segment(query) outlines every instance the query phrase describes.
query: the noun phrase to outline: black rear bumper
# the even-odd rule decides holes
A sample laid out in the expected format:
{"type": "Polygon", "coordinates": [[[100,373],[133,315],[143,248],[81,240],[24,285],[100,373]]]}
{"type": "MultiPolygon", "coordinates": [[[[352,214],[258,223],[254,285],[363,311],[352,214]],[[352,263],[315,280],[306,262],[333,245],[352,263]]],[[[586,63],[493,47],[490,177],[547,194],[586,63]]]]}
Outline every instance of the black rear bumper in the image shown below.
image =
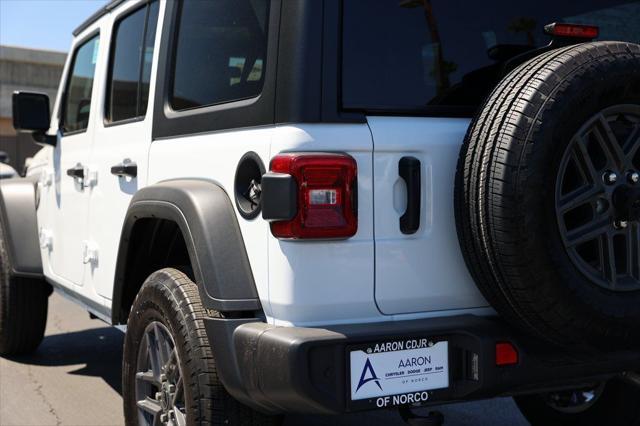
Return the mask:
{"type": "Polygon", "coordinates": [[[207,319],[207,331],[216,359],[221,380],[232,395],[246,404],[267,412],[297,412],[330,414],[376,408],[376,399],[350,402],[348,348],[355,344],[383,342],[400,339],[423,338],[449,341],[450,387],[429,392],[427,405],[508,395],[531,393],[587,385],[610,378],[623,372],[640,370],[640,353],[636,351],[601,353],[588,348],[559,348],[516,333],[499,320],[466,315],[460,316],[374,324],[343,325],[320,329],[313,328],[275,327],[253,319],[207,319]],[[498,368],[495,362],[497,342],[510,342],[518,349],[519,364],[498,368]]]}

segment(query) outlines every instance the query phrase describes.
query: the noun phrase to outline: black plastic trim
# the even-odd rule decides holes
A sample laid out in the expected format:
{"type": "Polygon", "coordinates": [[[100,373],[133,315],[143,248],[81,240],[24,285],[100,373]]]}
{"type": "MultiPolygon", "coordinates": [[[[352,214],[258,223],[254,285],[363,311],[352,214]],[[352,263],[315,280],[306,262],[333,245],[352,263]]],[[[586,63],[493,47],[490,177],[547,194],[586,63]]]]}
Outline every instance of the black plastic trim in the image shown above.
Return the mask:
{"type": "Polygon", "coordinates": [[[240,215],[247,220],[252,220],[259,216],[262,209],[262,178],[265,172],[265,166],[257,152],[249,151],[242,156],[238,163],[234,178],[234,198],[236,207],[240,215]],[[245,191],[249,182],[243,181],[251,176],[260,187],[257,204],[253,210],[246,205],[247,200],[242,200],[245,191]],[[252,176],[252,172],[258,173],[252,176]]]}
{"type": "Polygon", "coordinates": [[[116,165],[112,166],[110,170],[110,173],[119,177],[127,177],[136,178],[138,170],[136,163],[130,161],[125,161],[116,165]]]}
{"type": "Polygon", "coordinates": [[[78,36],[84,30],[97,21],[103,16],[109,13],[118,6],[127,0],[112,0],[112,1],[97,11],[75,29],[72,33],[74,37],[78,36]]]}
{"type": "Polygon", "coordinates": [[[344,0],[324,0],[324,9],[322,77],[322,104],[321,117],[323,122],[342,123],[366,123],[366,115],[361,111],[349,111],[342,108],[342,36],[343,15],[342,8],[344,0]]]}
{"type": "Polygon", "coordinates": [[[422,185],[421,184],[421,163],[416,157],[402,157],[399,162],[399,175],[404,181],[406,185],[407,199],[407,205],[406,210],[399,220],[401,232],[406,235],[414,234],[419,229],[420,225],[422,185]]]}
{"type": "Polygon", "coordinates": [[[267,401],[259,401],[252,399],[252,396],[247,392],[246,385],[243,381],[243,376],[242,369],[246,367],[240,363],[239,357],[236,356],[237,352],[233,345],[234,344],[233,337],[234,331],[242,325],[249,324],[260,323],[261,320],[257,318],[240,318],[236,319],[224,318],[208,318],[204,320],[205,328],[218,369],[218,375],[226,390],[236,399],[246,405],[251,406],[261,411],[269,413],[278,412],[278,408],[267,401]]]}
{"type": "Polygon", "coordinates": [[[271,0],[264,84],[260,96],[181,111],[175,111],[170,107],[169,96],[172,85],[174,48],[176,41],[176,33],[179,4],[178,0],[168,0],[166,5],[160,50],[153,108],[153,139],[165,138],[220,130],[269,125],[274,123],[274,114],[273,107],[275,99],[276,75],[276,62],[278,46],[278,30],[280,26],[280,9],[282,0],[271,0]]]}
{"type": "Polygon", "coordinates": [[[177,224],[183,235],[188,251],[196,282],[200,290],[201,298],[205,308],[223,312],[240,311],[259,311],[261,307],[253,276],[232,202],[226,192],[219,186],[212,182],[193,179],[181,179],[161,182],[144,188],[137,192],[131,201],[125,220],[121,236],[116,268],[113,302],[114,324],[121,323],[119,306],[121,306],[127,268],[136,265],[127,265],[128,251],[132,232],[135,222],[144,218],[154,218],[170,220],[177,224]]]}
{"type": "MultiPolygon", "coordinates": [[[[59,129],[62,137],[70,136],[87,132],[88,127],[72,131],[64,131],[64,119],[66,112],[66,102],[70,83],[73,75],[73,71],[77,57],[78,50],[94,37],[98,36],[98,47],[102,42],[102,37],[99,29],[96,29],[79,40],[75,45],[70,63],[65,77],[64,88],[61,99],[59,109],[59,113],[57,119],[59,129]]],[[[96,76],[97,66],[95,67],[93,78],[92,91],[94,90],[96,82],[96,76]]],[[[90,105],[89,122],[91,121],[91,113],[95,110],[93,100],[92,98],[92,104],[90,105]]]]}
{"type": "Polygon", "coordinates": [[[348,352],[354,346],[408,339],[427,338],[433,341],[449,341],[450,387],[429,392],[429,399],[426,405],[437,405],[448,402],[537,393],[582,386],[595,382],[605,381],[626,371],[637,371],[640,367],[637,351],[601,352],[585,347],[560,348],[518,333],[497,317],[488,318],[469,315],[456,316],[370,324],[351,324],[317,328],[278,327],[261,322],[232,322],[222,319],[215,324],[206,325],[209,339],[233,354],[226,354],[217,360],[226,376],[223,382],[234,396],[255,408],[273,413],[290,412],[325,414],[335,414],[376,408],[376,398],[350,402],[348,352]],[[512,342],[519,354],[519,363],[511,366],[495,366],[495,345],[500,342],[512,342]]]}
{"type": "MultiPolygon", "coordinates": [[[[121,22],[142,9],[146,9],[143,31],[142,46],[146,46],[147,28],[149,21],[151,9],[150,4],[158,0],[144,0],[134,7],[117,16],[112,25],[111,37],[109,45],[109,54],[107,67],[106,88],[103,102],[104,102],[102,121],[105,128],[128,124],[145,120],[146,114],[146,108],[144,114],[139,114],[141,106],[141,89],[144,57],[145,53],[141,48],[138,67],[137,95],[136,104],[136,116],[118,120],[109,120],[108,116],[112,94],[111,92],[113,81],[113,72],[115,53],[117,32],[114,31],[121,22]]],[[[158,30],[156,26],[155,38],[158,30]]]]}
{"type": "Polygon", "coordinates": [[[36,278],[43,278],[42,260],[40,250],[36,212],[36,191],[37,179],[31,177],[21,178],[4,179],[0,181],[0,224],[11,269],[13,275],[18,276],[36,278]]]}
{"type": "Polygon", "coordinates": [[[278,81],[275,110],[275,122],[280,123],[317,123],[321,122],[342,123],[365,123],[367,118],[361,113],[343,112],[340,107],[341,77],[341,10],[342,0],[305,0],[307,1],[283,2],[278,55],[278,81]]]}
{"type": "Polygon", "coordinates": [[[297,183],[294,177],[288,174],[271,172],[267,172],[262,178],[262,202],[263,208],[262,215],[263,219],[270,221],[287,221],[292,219],[296,216],[298,208],[297,204],[298,192],[297,183]]]}

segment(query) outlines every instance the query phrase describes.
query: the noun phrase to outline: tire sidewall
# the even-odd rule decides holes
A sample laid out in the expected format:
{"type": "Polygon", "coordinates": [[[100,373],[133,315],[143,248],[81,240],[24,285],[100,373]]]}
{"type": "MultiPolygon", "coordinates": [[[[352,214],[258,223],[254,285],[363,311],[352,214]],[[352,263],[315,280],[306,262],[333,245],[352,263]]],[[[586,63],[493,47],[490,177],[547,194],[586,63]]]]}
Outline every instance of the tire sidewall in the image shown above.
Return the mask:
{"type": "Polygon", "coordinates": [[[171,300],[167,296],[181,290],[171,277],[162,270],[151,275],[143,285],[130,313],[125,340],[123,358],[123,395],[125,410],[125,420],[127,425],[138,425],[138,409],[136,403],[136,380],[138,352],[147,326],[154,321],[162,323],[170,332],[178,355],[183,383],[185,406],[187,413],[187,423],[192,424],[191,420],[195,414],[191,412],[194,402],[192,388],[193,384],[190,379],[193,375],[189,364],[185,362],[188,343],[178,331],[186,319],[178,307],[178,303],[174,296],[171,300]]]}
{"type": "MultiPolygon", "coordinates": [[[[607,320],[607,324],[592,323],[591,327],[611,329],[614,324],[628,331],[630,324],[638,324],[640,320],[640,291],[630,292],[619,292],[609,291],[593,283],[575,267],[563,245],[555,212],[555,196],[556,180],[562,158],[573,136],[587,121],[608,107],[623,104],[640,104],[640,73],[633,67],[638,61],[604,63],[590,68],[582,76],[560,84],[557,89],[560,93],[551,104],[546,104],[536,119],[540,126],[527,167],[533,170],[522,184],[521,193],[530,195],[524,197],[523,214],[526,218],[521,233],[533,236],[527,249],[530,276],[538,282],[545,296],[559,301],[568,312],[568,320],[581,320],[587,322],[596,318],[607,320]]],[[[622,336],[611,336],[618,338],[630,338],[624,331],[622,336]]]]}

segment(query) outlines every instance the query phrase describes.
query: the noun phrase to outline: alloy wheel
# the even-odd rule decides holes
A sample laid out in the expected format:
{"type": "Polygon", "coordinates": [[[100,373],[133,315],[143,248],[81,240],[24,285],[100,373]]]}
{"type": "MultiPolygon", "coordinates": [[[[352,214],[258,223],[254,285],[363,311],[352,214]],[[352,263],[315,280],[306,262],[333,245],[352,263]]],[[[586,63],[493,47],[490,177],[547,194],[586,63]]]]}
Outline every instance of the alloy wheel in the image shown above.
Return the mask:
{"type": "Polygon", "coordinates": [[[180,366],[179,356],[171,334],[165,325],[158,321],[153,321],[146,328],[138,351],[135,386],[139,425],[155,426],[159,425],[182,426],[186,425],[186,411],[185,406],[183,376],[180,366]]]}
{"type": "Polygon", "coordinates": [[[610,291],[629,291],[640,290],[640,105],[617,105],[606,109],[590,119],[571,140],[561,161],[556,183],[555,200],[556,215],[563,243],[572,262],[592,282],[610,291]]]}

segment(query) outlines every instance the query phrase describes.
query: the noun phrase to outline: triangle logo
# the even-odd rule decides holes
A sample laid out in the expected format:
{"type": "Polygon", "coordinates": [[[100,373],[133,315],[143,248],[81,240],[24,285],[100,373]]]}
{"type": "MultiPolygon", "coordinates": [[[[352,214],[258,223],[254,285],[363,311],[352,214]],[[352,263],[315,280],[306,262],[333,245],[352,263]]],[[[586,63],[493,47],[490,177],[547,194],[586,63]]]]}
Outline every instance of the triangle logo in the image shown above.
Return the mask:
{"type": "Polygon", "coordinates": [[[367,358],[357,387],[356,392],[363,386],[367,383],[373,381],[377,384],[381,391],[382,389],[380,384],[380,380],[377,376],[374,370],[369,358],[367,358]]]}

